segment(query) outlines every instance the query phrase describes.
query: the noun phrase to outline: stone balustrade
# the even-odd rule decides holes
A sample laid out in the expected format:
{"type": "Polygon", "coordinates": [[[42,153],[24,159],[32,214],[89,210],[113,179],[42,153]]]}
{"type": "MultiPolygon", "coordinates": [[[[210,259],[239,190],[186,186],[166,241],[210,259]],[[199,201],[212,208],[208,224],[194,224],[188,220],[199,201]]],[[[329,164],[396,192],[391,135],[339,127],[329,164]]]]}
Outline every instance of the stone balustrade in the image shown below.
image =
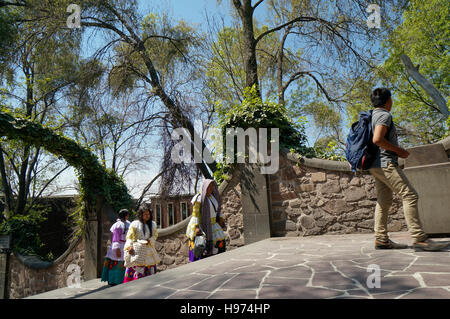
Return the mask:
{"type": "Polygon", "coordinates": [[[85,247],[84,240],[79,238],[70,245],[66,252],[53,262],[45,262],[34,256],[22,256],[18,254],[10,254],[9,277],[9,299],[18,299],[59,288],[67,287],[69,276],[73,275],[73,270],[70,270],[69,265],[73,264],[79,267],[80,273],[80,281],[84,278],[84,254],[85,247]]]}

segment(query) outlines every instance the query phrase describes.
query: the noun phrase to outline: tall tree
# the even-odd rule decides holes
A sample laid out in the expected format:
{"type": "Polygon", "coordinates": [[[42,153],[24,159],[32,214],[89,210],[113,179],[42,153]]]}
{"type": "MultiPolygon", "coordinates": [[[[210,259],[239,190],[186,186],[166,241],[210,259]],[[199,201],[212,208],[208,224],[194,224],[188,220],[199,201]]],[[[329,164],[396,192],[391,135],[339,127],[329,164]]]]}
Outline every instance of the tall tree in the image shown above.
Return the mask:
{"type": "Polygon", "coordinates": [[[409,76],[401,59],[402,54],[406,54],[418,68],[420,73],[448,99],[449,93],[449,59],[448,55],[449,9],[446,1],[409,1],[407,6],[397,7],[402,21],[391,24],[383,43],[383,56],[376,68],[365,77],[358,79],[346,103],[351,122],[355,120],[359,111],[366,109],[371,105],[370,94],[374,87],[383,85],[391,89],[393,96],[393,107],[392,111],[398,128],[399,137],[404,144],[410,146],[433,143],[441,139],[448,131],[450,123],[446,124],[445,119],[438,107],[427,93],[409,76]]]}
{"type": "MultiPolygon", "coordinates": [[[[370,64],[373,54],[361,43],[351,42],[357,39],[362,40],[361,34],[365,37],[366,42],[372,37],[366,22],[367,15],[365,11],[370,1],[322,1],[294,0],[290,1],[284,0],[268,0],[266,4],[270,12],[274,12],[271,25],[261,33],[255,33],[254,24],[254,11],[265,2],[264,0],[256,1],[252,4],[252,0],[232,0],[234,7],[238,13],[241,21],[241,28],[243,40],[243,54],[245,62],[246,86],[259,85],[257,65],[258,65],[256,51],[259,43],[267,36],[278,31],[282,32],[277,62],[279,71],[278,78],[280,96],[292,82],[301,77],[308,76],[314,81],[328,100],[335,100],[326,90],[327,82],[332,75],[328,74],[322,69],[316,69],[320,65],[321,59],[327,61],[333,60],[341,62],[341,72],[344,67],[352,66],[356,70],[370,64]],[[296,71],[291,74],[283,84],[283,76],[282,63],[287,36],[295,36],[305,47],[300,47],[303,52],[301,58],[303,62],[296,71]],[[308,56],[310,60],[305,60],[306,50],[309,45],[317,47],[318,51],[314,52],[308,56]],[[322,77],[322,81],[315,73],[322,75],[327,75],[327,78],[322,77]]],[[[329,70],[333,64],[328,64],[329,70]]]]}
{"type": "MultiPolygon", "coordinates": [[[[80,39],[75,33],[69,34],[52,24],[38,24],[34,18],[34,12],[23,6],[18,6],[13,22],[18,34],[6,55],[2,55],[3,60],[10,70],[10,76],[2,84],[2,106],[15,113],[46,125],[57,126],[55,115],[58,111],[57,106],[61,105],[59,100],[64,96],[65,89],[75,82],[74,72],[78,58],[77,50],[79,49],[80,39]]],[[[55,160],[48,160],[48,154],[41,149],[21,142],[13,142],[3,141],[0,150],[0,171],[2,186],[5,196],[5,211],[7,216],[13,212],[17,214],[24,214],[32,208],[36,198],[42,195],[45,189],[68,167],[63,165],[57,170],[55,160]]]]}
{"type": "MultiPolygon", "coordinates": [[[[214,101],[220,100],[226,105],[232,105],[237,102],[242,102],[247,78],[245,70],[245,60],[243,54],[243,42],[242,33],[238,25],[230,27],[211,22],[209,26],[209,31],[208,48],[204,50],[206,53],[205,62],[200,71],[206,76],[205,85],[211,94],[208,98],[214,101]]],[[[268,95],[272,95],[276,92],[274,75],[276,67],[276,57],[273,52],[273,48],[278,45],[278,40],[274,34],[265,38],[261,42],[256,52],[258,60],[258,73],[261,80],[261,85],[266,91],[268,95]]],[[[258,32],[263,32],[268,27],[262,27],[254,26],[258,32]]]]}
{"type": "Polygon", "coordinates": [[[435,0],[425,1],[411,0],[404,13],[402,23],[392,32],[385,45],[388,51],[387,59],[381,67],[379,72],[386,84],[392,87],[394,95],[394,105],[393,110],[399,125],[402,129],[402,134],[406,143],[411,144],[419,144],[432,143],[442,138],[448,129],[445,121],[447,117],[439,107],[418,83],[410,76],[401,60],[402,54],[406,54],[419,71],[447,100],[450,95],[450,57],[448,53],[450,36],[450,9],[447,0],[435,0]]]}
{"type": "MultiPolygon", "coordinates": [[[[193,30],[183,23],[175,26],[158,21],[158,23],[152,23],[152,17],[145,20],[138,15],[136,1],[101,1],[83,8],[83,14],[81,18],[82,26],[92,27],[107,31],[115,38],[111,43],[121,42],[130,58],[125,58],[128,62],[128,71],[138,78],[151,86],[150,95],[158,97],[162,104],[166,107],[177,127],[183,127],[187,129],[192,137],[196,134],[193,124],[180,104],[178,99],[168,90],[168,80],[162,71],[162,65],[157,63],[164,57],[169,57],[175,55],[185,62],[189,61],[187,48],[195,41],[193,30]]],[[[196,164],[205,177],[210,178],[217,167],[215,162],[208,163],[204,161],[196,164]]],[[[210,152],[203,141],[201,150],[196,150],[200,152],[210,152]]],[[[195,148],[193,138],[190,145],[195,148]]]]}

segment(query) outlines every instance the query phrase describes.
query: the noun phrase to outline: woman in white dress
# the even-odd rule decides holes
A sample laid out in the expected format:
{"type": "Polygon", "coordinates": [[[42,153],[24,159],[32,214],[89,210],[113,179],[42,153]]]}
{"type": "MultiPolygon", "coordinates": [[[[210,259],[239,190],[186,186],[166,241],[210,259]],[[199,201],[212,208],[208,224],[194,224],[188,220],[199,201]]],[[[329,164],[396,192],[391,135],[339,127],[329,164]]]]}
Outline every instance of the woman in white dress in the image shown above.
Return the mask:
{"type": "Polygon", "coordinates": [[[196,194],[191,201],[193,206],[193,213],[187,228],[186,235],[189,239],[189,259],[191,262],[205,257],[223,252],[226,250],[225,243],[225,234],[223,230],[224,225],[224,216],[221,211],[220,196],[215,181],[207,178],[202,184],[201,193],[196,194]],[[203,256],[199,258],[195,258],[193,250],[194,247],[195,237],[202,234],[203,231],[205,233],[207,242],[206,249],[203,256]]]}
{"type": "Polygon", "coordinates": [[[124,283],[154,274],[157,266],[161,260],[155,248],[155,243],[158,236],[156,223],[152,219],[152,212],[150,208],[142,206],[138,209],[136,220],[131,223],[126,237],[126,241],[124,249],[125,253],[125,267],[127,267],[125,273],[124,283]]]}

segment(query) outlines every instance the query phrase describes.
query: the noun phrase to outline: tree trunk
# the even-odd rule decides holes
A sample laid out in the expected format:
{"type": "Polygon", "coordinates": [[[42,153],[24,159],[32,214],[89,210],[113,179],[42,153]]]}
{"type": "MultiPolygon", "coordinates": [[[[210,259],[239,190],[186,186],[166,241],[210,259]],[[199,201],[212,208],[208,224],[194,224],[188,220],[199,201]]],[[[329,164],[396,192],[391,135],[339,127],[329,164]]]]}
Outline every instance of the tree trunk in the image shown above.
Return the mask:
{"type": "Polygon", "coordinates": [[[293,25],[289,25],[286,29],[281,41],[280,46],[279,53],[277,57],[277,78],[278,96],[278,100],[279,104],[284,105],[285,102],[284,97],[285,93],[285,89],[286,89],[283,84],[283,70],[284,50],[284,46],[288,35],[293,25]]]}
{"type": "MultiPolygon", "coordinates": [[[[18,186],[17,203],[15,211],[15,214],[23,214],[26,204],[28,192],[27,187],[27,182],[26,178],[31,148],[29,145],[25,145],[23,152],[23,157],[22,162],[20,168],[18,179],[18,186]]],[[[32,67],[27,62],[24,68],[24,72],[26,77],[26,94],[27,98],[26,103],[26,116],[31,117],[33,109],[33,76],[32,67]]]]}
{"type": "Polygon", "coordinates": [[[7,219],[11,218],[10,217],[10,213],[13,209],[12,208],[12,200],[10,187],[7,179],[5,166],[2,148],[0,146],[0,172],[3,191],[5,198],[4,217],[7,219]]]}
{"type": "Polygon", "coordinates": [[[25,146],[24,150],[23,151],[23,160],[21,165],[20,168],[18,180],[18,186],[17,203],[15,211],[15,214],[22,214],[24,211],[26,204],[27,197],[26,184],[26,176],[28,165],[28,159],[30,152],[30,146],[25,146]]]}
{"type": "Polygon", "coordinates": [[[233,0],[235,7],[239,14],[241,18],[242,24],[242,28],[244,51],[244,65],[246,77],[246,87],[251,87],[255,85],[259,96],[260,94],[257,65],[256,47],[256,43],[254,35],[253,22],[253,12],[254,10],[251,5],[251,0],[244,0],[243,6],[239,0],[233,0]]]}

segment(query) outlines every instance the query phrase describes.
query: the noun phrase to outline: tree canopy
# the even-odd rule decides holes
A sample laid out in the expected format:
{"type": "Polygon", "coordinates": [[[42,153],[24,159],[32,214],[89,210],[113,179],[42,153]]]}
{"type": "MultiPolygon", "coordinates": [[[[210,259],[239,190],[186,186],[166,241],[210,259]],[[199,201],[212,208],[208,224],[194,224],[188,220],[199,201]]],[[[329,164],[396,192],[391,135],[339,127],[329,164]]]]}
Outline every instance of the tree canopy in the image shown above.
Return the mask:
{"type": "MultiPolygon", "coordinates": [[[[409,56],[420,73],[448,100],[449,90],[449,6],[446,0],[406,0],[374,1],[381,6],[381,28],[373,28],[368,24],[370,0],[229,0],[228,19],[220,21],[216,14],[209,14],[202,28],[190,22],[187,11],[175,20],[161,1],[144,2],[154,6],[146,9],[142,0],[79,0],[81,28],[70,29],[66,24],[70,0],[0,0],[0,103],[6,114],[12,115],[44,134],[41,138],[55,139],[63,135],[74,141],[57,140],[77,152],[105,179],[126,179],[128,175],[145,175],[145,167],[158,168],[136,188],[140,204],[159,178],[161,193],[182,192],[198,186],[199,179],[221,176],[222,166],[214,160],[189,164],[172,162],[171,153],[176,142],[170,137],[176,128],[184,127],[192,137],[189,142],[194,151],[215,152],[213,143],[203,139],[200,151],[193,136],[204,136],[210,127],[278,127],[281,131],[281,145],[307,155],[341,160],[340,152],[345,144],[345,133],[360,111],[370,108],[369,94],[377,86],[388,86],[393,92],[393,113],[403,143],[410,145],[433,143],[449,133],[449,124],[426,92],[408,75],[400,58],[404,54],[409,56]],[[53,136],[43,128],[51,128],[53,136]]],[[[0,168],[2,196],[8,214],[26,214],[31,211],[33,201],[75,161],[57,162],[53,154],[61,155],[62,149],[52,151],[44,141],[22,135],[20,139],[3,139],[0,148],[0,168]]],[[[85,190],[84,179],[80,177],[80,187],[85,190]]],[[[15,121],[8,117],[9,126],[15,121]]]]}

